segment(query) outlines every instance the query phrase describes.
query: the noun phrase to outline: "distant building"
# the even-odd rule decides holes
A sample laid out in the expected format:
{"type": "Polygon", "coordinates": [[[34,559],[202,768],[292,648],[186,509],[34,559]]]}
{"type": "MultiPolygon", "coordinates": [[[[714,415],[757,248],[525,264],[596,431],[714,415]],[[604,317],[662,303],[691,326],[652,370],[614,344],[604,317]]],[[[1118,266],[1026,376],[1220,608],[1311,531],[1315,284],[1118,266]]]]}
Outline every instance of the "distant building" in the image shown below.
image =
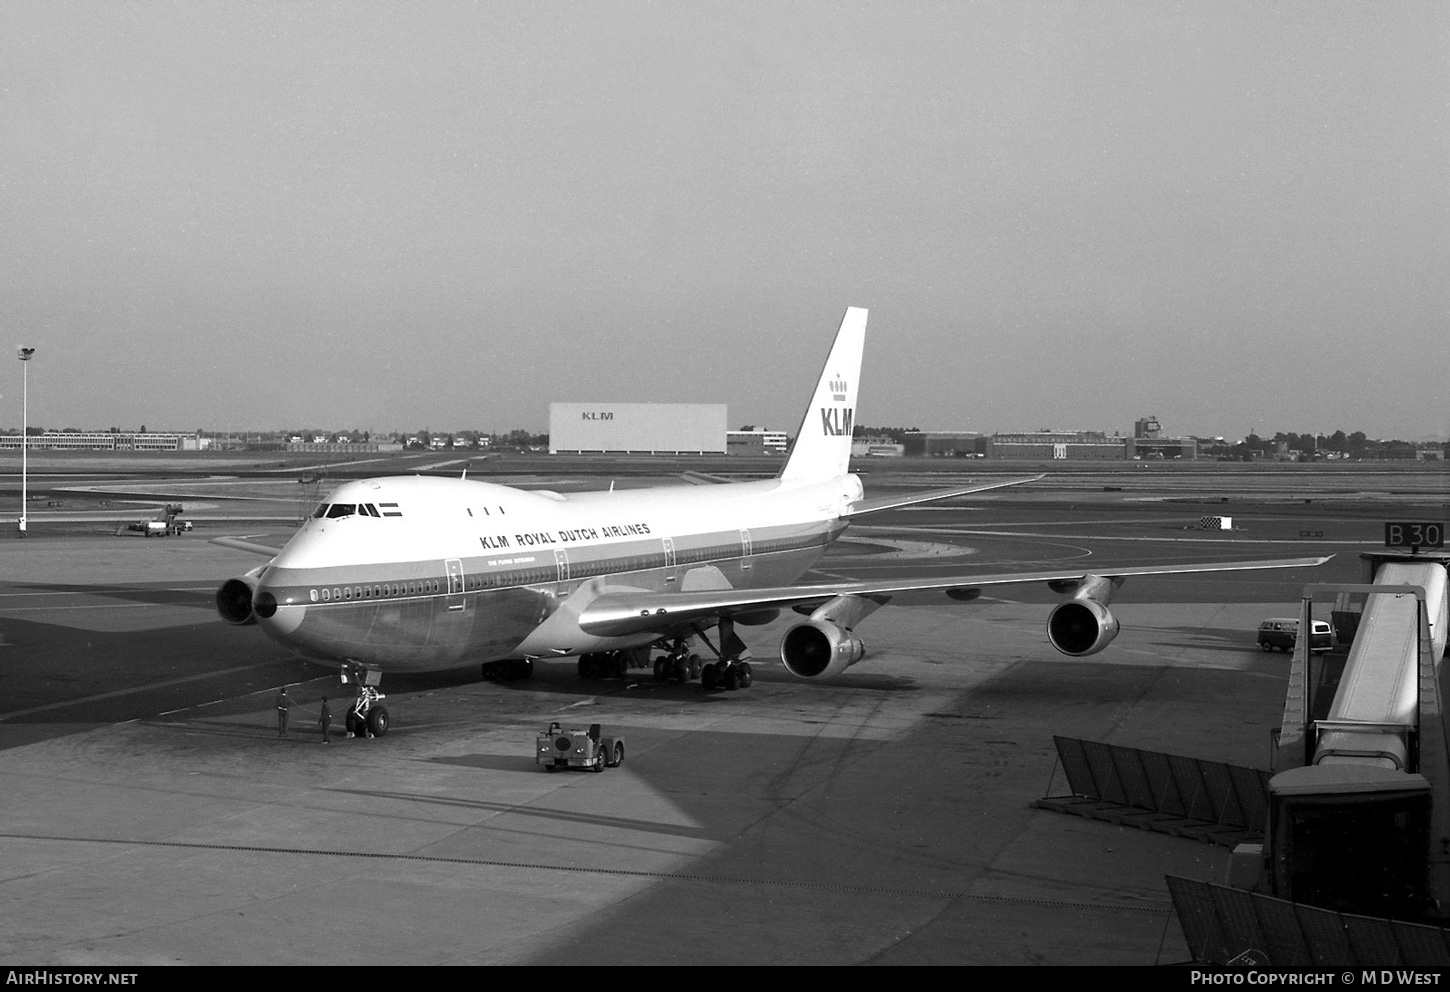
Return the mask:
{"type": "Polygon", "coordinates": [[[986,458],[1009,460],[1126,460],[1128,440],[1118,435],[1110,436],[1103,432],[1091,431],[1049,431],[995,434],[987,441],[985,453],[986,458]]]}
{"type": "Polygon", "coordinates": [[[722,453],[726,451],[727,407],[723,404],[579,403],[550,403],[549,453],[611,452],[616,453],[722,453]]]}
{"type": "Polygon", "coordinates": [[[890,435],[866,436],[853,437],[851,448],[851,457],[902,457],[905,453],[905,448],[903,444],[897,442],[890,435]]]}
{"type": "MultiPolygon", "coordinates": [[[[64,431],[31,435],[25,447],[32,450],[144,451],[149,452],[203,450],[211,446],[211,438],[203,438],[199,433],[127,432],[94,432],[64,431]]],[[[0,435],[0,448],[17,450],[22,447],[21,435],[0,435]]]]}
{"type": "Polygon", "coordinates": [[[789,447],[789,438],[784,431],[760,430],[726,431],[726,450],[729,455],[774,455],[785,456],[789,447]]]}
{"type": "Polygon", "coordinates": [[[1161,425],[1156,415],[1150,415],[1135,421],[1134,438],[1139,439],[1158,438],[1161,434],[1161,425]]]}
{"type": "Polygon", "coordinates": [[[903,437],[904,454],[913,457],[984,457],[988,438],[976,432],[937,431],[933,432],[908,432],[903,437]]]}
{"type": "Polygon", "coordinates": [[[1198,453],[1197,439],[1190,437],[1168,437],[1164,435],[1156,414],[1135,421],[1134,435],[1129,445],[1129,457],[1135,459],[1195,459],[1198,453]]]}

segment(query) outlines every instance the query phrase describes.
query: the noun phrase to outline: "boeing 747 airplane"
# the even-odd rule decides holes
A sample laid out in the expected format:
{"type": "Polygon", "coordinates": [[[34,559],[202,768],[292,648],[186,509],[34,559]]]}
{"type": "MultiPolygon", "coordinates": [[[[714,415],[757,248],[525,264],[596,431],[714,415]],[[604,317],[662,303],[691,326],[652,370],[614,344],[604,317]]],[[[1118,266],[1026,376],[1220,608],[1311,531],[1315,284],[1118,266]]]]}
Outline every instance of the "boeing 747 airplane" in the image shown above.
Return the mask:
{"type": "MultiPolygon", "coordinates": [[[[1050,613],[1046,634],[1063,654],[1086,657],[1108,646],[1120,629],[1106,605],[1127,576],[1309,566],[1328,560],[1315,558],[1113,569],[1106,574],[1060,571],[794,585],[855,520],[872,513],[1033,481],[1038,476],[869,499],[848,466],[868,311],[847,309],[784,468],[773,480],[573,494],[529,491],[460,478],[390,477],[348,482],[335,489],[279,552],[236,540],[234,546],[273,555],[266,565],[223,583],[216,595],[220,616],[233,625],[258,624],[266,634],[310,659],[339,665],[343,681],[376,686],[384,673],[428,671],[497,663],[525,676],[536,659],[577,656],[583,675],[615,674],[649,662],[651,647],[666,651],[654,663],[657,676],[684,679],[699,675],[706,687],[747,688],[753,679],[747,649],[734,628],[770,622],[788,607],[804,615],[783,634],[778,653],[785,668],[800,679],[831,679],[863,659],[866,652],[856,626],[895,594],[934,590],[959,601],[973,599],[987,586],[1042,582],[1072,597],[1050,613]],[[695,646],[717,659],[701,666],[695,646]]],[[[377,706],[371,716],[374,733],[387,731],[387,709],[377,706]]]]}

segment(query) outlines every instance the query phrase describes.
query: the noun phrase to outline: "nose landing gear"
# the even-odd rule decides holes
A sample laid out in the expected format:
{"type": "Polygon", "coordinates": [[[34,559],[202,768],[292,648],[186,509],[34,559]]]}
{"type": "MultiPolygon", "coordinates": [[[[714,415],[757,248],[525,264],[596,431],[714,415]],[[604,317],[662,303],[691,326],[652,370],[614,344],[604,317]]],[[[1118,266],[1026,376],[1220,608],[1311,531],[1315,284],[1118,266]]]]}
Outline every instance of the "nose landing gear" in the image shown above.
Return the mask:
{"type": "Polygon", "coordinates": [[[340,674],[342,685],[356,684],[356,697],[345,717],[347,736],[372,738],[386,736],[390,726],[390,717],[387,707],[380,702],[387,697],[375,687],[380,684],[381,674],[380,670],[349,662],[343,664],[340,674]]]}

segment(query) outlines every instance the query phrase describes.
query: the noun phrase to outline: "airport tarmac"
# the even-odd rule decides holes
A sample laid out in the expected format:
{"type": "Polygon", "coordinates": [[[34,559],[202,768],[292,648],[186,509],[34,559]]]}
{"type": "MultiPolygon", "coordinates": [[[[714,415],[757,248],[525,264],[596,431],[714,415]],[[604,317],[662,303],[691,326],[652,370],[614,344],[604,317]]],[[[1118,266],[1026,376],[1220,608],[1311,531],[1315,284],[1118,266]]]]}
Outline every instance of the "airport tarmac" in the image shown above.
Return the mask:
{"type": "Polygon", "coordinates": [[[709,693],[645,676],[581,682],[571,662],[539,663],[530,682],[478,682],[475,672],[385,682],[394,727],[386,738],[321,741],[314,717],[321,696],[339,690],[333,673],[294,661],[256,630],[226,627],[211,606],[215,585],[261,560],[204,540],[222,532],[281,539],[275,520],[228,531],[224,520],[167,540],[124,539],[61,526],[6,545],[0,584],[0,936],[0,960],[28,964],[1166,964],[1189,958],[1162,877],[1224,878],[1225,848],[1058,815],[1029,805],[1063,785],[1051,738],[1062,735],[1263,767],[1282,701],[1288,658],[1256,650],[1253,631],[1261,617],[1294,610],[1304,582],[1359,581],[1358,552],[1377,548],[1380,519],[1425,509],[1421,498],[1360,508],[1233,498],[1214,512],[1233,513],[1233,532],[1198,532],[1199,500],[1128,501],[1100,490],[903,511],[852,533],[820,565],[822,575],[868,576],[903,568],[954,574],[1052,565],[1274,558],[1338,552],[1324,569],[1130,579],[1113,606],[1125,629],[1100,656],[1066,659],[1048,646],[1042,628],[1055,595],[1040,588],[1007,589],[970,604],[900,598],[858,628],[871,653],[836,684],[799,683],[770,661],[786,621],[743,631],[758,660],[751,690],[709,693]],[[602,773],[546,774],[533,763],[533,736],[553,721],[601,724],[627,741],[625,765],[602,773]],[[271,702],[284,681],[295,701],[290,738],[278,739],[271,702]]]}

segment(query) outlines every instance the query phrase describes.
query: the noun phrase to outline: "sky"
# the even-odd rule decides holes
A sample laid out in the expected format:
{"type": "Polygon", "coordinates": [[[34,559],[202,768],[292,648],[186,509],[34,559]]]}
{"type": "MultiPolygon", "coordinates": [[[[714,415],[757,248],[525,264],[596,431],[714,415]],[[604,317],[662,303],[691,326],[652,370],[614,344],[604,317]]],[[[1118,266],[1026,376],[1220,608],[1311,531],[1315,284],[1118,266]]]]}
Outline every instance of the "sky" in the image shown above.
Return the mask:
{"type": "MultiPolygon", "coordinates": [[[[546,430],[550,401],[728,403],[730,423],[795,431],[845,307],[871,308],[857,424],[987,432],[1045,429],[1123,431],[1153,413],[1169,435],[1355,431],[1407,439],[1450,435],[1446,377],[1450,289],[1450,4],[1428,0],[1125,2],[768,2],[757,0],[347,3],[5,0],[0,10],[0,315],[15,344],[38,349],[27,369],[30,423],[50,428],[546,430]]],[[[0,374],[0,425],[20,426],[22,368],[0,374]]]]}

